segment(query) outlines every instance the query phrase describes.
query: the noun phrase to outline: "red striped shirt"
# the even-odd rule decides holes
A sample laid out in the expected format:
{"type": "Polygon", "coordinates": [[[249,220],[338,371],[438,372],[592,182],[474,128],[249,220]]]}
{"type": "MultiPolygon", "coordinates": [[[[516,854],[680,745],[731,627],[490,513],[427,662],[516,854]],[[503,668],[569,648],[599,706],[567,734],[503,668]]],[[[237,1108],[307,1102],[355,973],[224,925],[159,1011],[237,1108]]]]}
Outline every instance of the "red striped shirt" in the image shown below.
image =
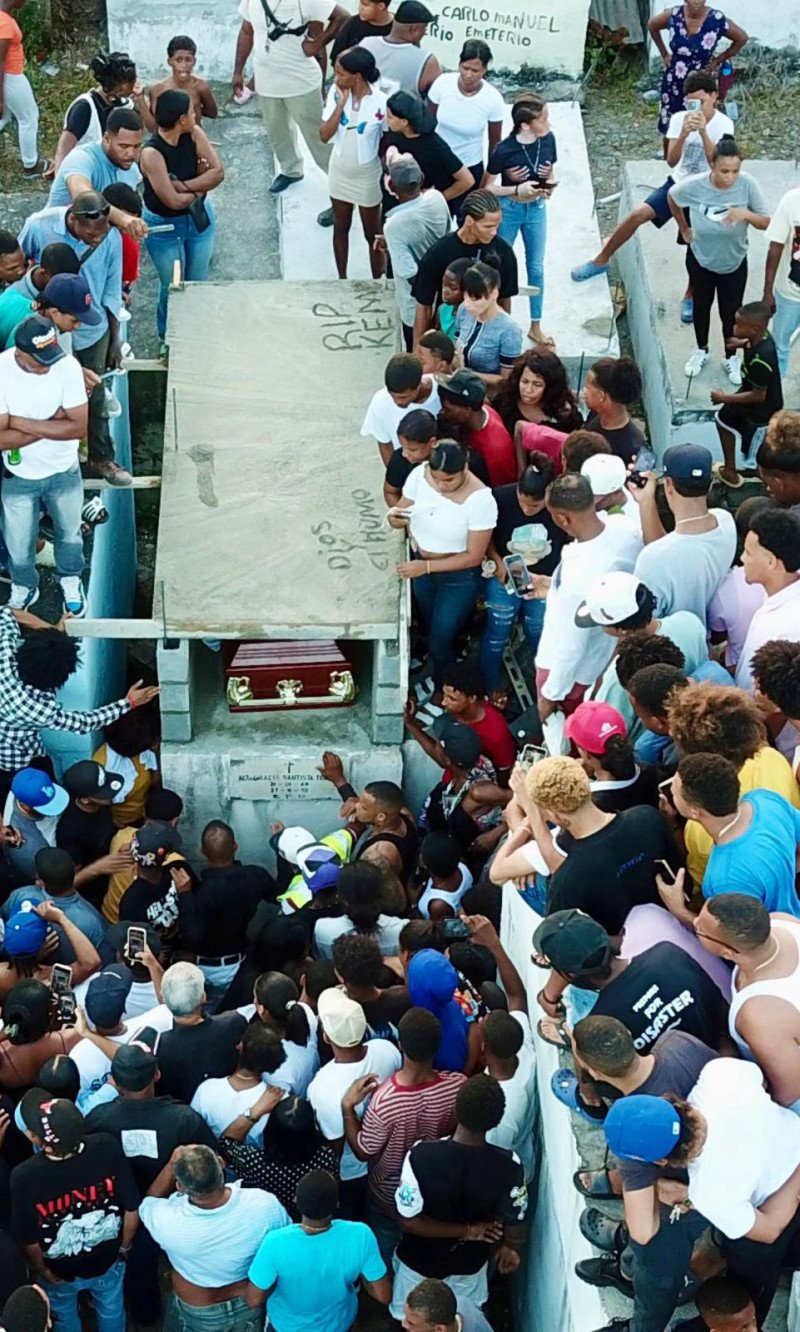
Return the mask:
{"type": "Polygon", "coordinates": [[[394,1195],[399,1182],[403,1162],[412,1145],[421,1139],[436,1139],[451,1134],[456,1124],[455,1104],[458,1091],[466,1080],[464,1074],[446,1071],[438,1073],[433,1081],[415,1086],[402,1086],[394,1075],[382,1083],[369,1102],[358,1138],[359,1145],[369,1156],[369,1187],[375,1202],[385,1210],[394,1211],[394,1195]]]}

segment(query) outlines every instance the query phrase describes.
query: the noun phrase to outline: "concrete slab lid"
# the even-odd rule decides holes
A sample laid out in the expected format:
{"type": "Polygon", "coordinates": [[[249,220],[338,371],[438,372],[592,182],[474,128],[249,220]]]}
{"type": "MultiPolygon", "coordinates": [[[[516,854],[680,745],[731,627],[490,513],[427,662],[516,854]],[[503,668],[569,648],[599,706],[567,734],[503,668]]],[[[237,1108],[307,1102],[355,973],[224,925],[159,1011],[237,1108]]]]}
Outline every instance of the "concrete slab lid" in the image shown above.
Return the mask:
{"type": "Polygon", "coordinates": [[[392,295],[377,283],[233,283],[190,284],[171,295],[168,335],[170,358],[154,614],[160,618],[162,584],[167,623],[172,633],[193,626],[267,638],[396,637],[401,587],[394,566],[402,556],[402,539],[385,525],[381,490],[383,474],[375,443],[359,436],[367,400],[381,383],[386,360],[397,348],[396,311],[392,295]]]}

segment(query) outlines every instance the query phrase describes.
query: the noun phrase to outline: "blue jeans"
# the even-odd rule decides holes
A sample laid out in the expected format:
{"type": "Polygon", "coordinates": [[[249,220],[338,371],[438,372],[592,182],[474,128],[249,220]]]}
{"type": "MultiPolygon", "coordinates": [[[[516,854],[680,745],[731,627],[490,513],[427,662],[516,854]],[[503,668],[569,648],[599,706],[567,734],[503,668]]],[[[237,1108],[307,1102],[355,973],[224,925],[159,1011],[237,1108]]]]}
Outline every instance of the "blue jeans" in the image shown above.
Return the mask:
{"type": "Polygon", "coordinates": [[[772,323],[772,334],[777,346],[777,357],[781,376],[785,377],[788,371],[791,340],[792,335],[800,325],[800,300],[789,300],[776,293],[776,311],[772,323]]]}
{"type": "Polygon", "coordinates": [[[498,235],[513,247],[518,234],[522,233],[526,261],[527,283],[540,289],[538,295],[529,297],[531,321],[537,322],[541,319],[544,293],[544,259],[547,231],[547,216],[545,200],[523,203],[507,195],[500,199],[502,219],[498,235]]]}
{"type": "Polygon", "coordinates": [[[164,1326],[166,1332],[261,1332],[264,1326],[265,1317],[264,1308],[249,1309],[242,1296],[207,1306],[195,1306],[187,1304],[172,1293],[169,1300],[166,1320],[164,1326]]]}
{"type": "Polygon", "coordinates": [[[9,568],[13,584],[33,589],[39,585],[35,562],[35,544],[39,529],[40,501],[44,503],[53,521],[56,568],[58,577],[80,576],[84,566],[81,515],[83,503],[83,483],[77,462],[72,468],[42,479],[26,479],[8,471],[3,476],[2,501],[4,535],[9,554],[9,568]]]}
{"type": "Polygon", "coordinates": [[[81,1332],[82,1324],[78,1309],[78,1293],[84,1290],[90,1293],[94,1309],[97,1332],[119,1332],[126,1324],[123,1291],[125,1263],[117,1260],[107,1272],[100,1276],[88,1278],[77,1278],[57,1284],[41,1281],[50,1301],[58,1332],[81,1332]]]}
{"type": "Polygon", "coordinates": [[[182,281],[202,281],[207,278],[213,251],[216,231],[216,216],[210,200],[206,197],[205,206],[212,224],[200,234],[189,214],[180,217],[166,218],[143,209],[143,219],[150,227],[171,222],[175,226],[173,232],[145,237],[145,245],[158,273],[161,285],[157,309],[157,328],[160,339],[165,338],[169,286],[172,281],[175,259],[180,261],[182,281]]]}
{"type": "Polygon", "coordinates": [[[500,680],[503,652],[509,640],[516,620],[521,618],[527,644],[534,655],[537,649],[544,619],[545,598],[526,600],[506,591],[506,585],[501,584],[495,576],[484,584],[484,596],[487,612],[487,619],[482,638],[480,652],[481,671],[487,693],[496,688],[500,680]]]}
{"type": "Polygon", "coordinates": [[[477,601],[481,580],[479,568],[427,574],[412,579],[413,595],[428,638],[428,645],[433,667],[433,675],[436,686],[441,688],[444,670],[454,660],[456,638],[468,619],[477,601]]]}

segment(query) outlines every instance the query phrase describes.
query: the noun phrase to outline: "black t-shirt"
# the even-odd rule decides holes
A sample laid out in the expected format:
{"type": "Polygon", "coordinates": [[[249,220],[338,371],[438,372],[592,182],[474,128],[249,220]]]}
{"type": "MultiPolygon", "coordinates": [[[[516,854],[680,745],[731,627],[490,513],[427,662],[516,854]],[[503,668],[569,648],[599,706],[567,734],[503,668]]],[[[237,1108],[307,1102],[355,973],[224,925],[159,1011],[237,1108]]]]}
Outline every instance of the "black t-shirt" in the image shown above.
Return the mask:
{"type": "Polygon", "coordinates": [[[566,434],[584,427],[583,417],[577,407],[567,404],[563,413],[538,423],[529,422],[520,409],[518,393],[501,391],[492,403],[513,438],[517,423],[541,424],[566,434]]]}
{"type": "Polygon", "coordinates": [[[638,1054],[646,1054],[661,1034],[675,1028],[688,1033],[712,1048],[716,1046],[725,1024],[727,1007],[717,986],[694,958],[674,943],[662,942],[652,946],[631,960],[620,975],[601,990],[592,1013],[597,1016],[611,1016],[619,1019],[630,1031],[638,1054]]]}
{"type": "MultiPolygon", "coordinates": [[[[411,464],[403,455],[401,450],[395,449],[386,468],[385,480],[388,485],[395,489],[402,491],[403,486],[414,467],[421,464],[411,464]]],[[[488,471],[484,459],[472,449],[468,449],[468,470],[485,484],[488,484],[488,471]]]]}
{"type": "Polygon", "coordinates": [[[615,813],[630,809],[636,806],[647,805],[658,809],[659,797],[658,782],[663,779],[660,771],[650,764],[644,764],[639,767],[637,776],[630,783],[620,784],[613,782],[598,783],[592,794],[593,803],[607,813],[615,813]]]}
{"type": "MultiPolygon", "coordinates": [[[[527,1194],[522,1167],[517,1157],[508,1150],[491,1145],[471,1146],[445,1139],[416,1143],[403,1169],[398,1194],[398,1203],[401,1216],[411,1217],[422,1213],[435,1220],[470,1224],[492,1219],[512,1225],[523,1224],[527,1209],[527,1194]]],[[[404,1232],[397,1251],[398,1259],[423,1277],[441,1278],[478,1273],[489,1257],[485,1243],[423,1237],[404,1232]]]]}
{"type": "MultiPolygon", "coordinates": [[[[443,192],[453,185],[454,177],[463,164],[444,140],[434,131],[423,133],[412,139],[399,132],[389,131],[383,138],[382,148],[396,147],[401,153],[413,157],[423,173],[422,190],[433,188],[443,192]]],[[[384,213],[396,206],[400,200],[387,192],[382,182],[384,213]]]]}
{"type": "Polygon", "coordinates": [[[349,18],[338,31],[331,50],[331,64],[344,51],[358,45],[363,38],[383,36],[388,36],[392,26],[392,19],[382,25],[367,23],[357,14],[349,18]]]}
{"type": "Polygon", "coordinates": [[[119,908],[120,921],[145,922],[155,930],[164,942],[175,943],[178,933],[179,909],[179,895],[166,868],[160,884],[154,884],[137,877],[122,896],[119,908]]]}
{"type": "Polygon", "coordinates": [[[508,553],[508,544],[517,528],[537,524],[546,528],[552,547],[551,554],[543,558],[533,567],[538,574],[552,575],[560,560],[563,547],[567,540],[566,534],[555,523],[548,510],[544,509],[532,519],[524,514],[518,502],[516,484],[510,483],[492,489],[497,504],[498,516],[493,539],[493,543],[501,558],[508,553]]]}
{"type": "Polygon", "coordinates": [[[518,178],[510,179],[507,174],[511,168],[521,168],[526,174],[522,179],[537,182],[546,177],[550,166],[557,162],[557,151],[555,137],[550,131],[532,143],[521,144],[516,137],[516,132],[512,132],[493,149],[489,158],[487,170],[490,175],[501,175],[501,184],[515,186],[522,182],[518,178]]]}
{"type": "MultiPolygon", "coordinates": [[[[79,807],[72,799],[59,818],[56,830],[56,846],[69,852],[78,868],[84,867],[108,854],[111,842],[117,830],[112,817],[110,806],[105,806],[90,814],[79,807]]],[[[82,894],[95,905],[103,899],[108,887],[108,876],[104,875],[93,879],[81,889],[82,894]]]]}
{"type": "Polygon", "coordinates": [[[20,1245],[41,1245],[45,1263],[59,1276],[66,1278],[89,1278],[104,1275],[117,1259],[122,1237],[123,1213],[138,1209],[139,1195],[131,1168],[116,1140],[107,1133],[87,1134],[81,1152],[62,1161],[40,1154],[16,1167],[11,1176],[12,1229],[20,1245]]]}
{"type": "Polygon", "coordinates": [[[763,403],[743,405],[740,409],[749,421],[761,424],[767,423],[775,412],[783,409],[783,396],[780,372],[777,359],[777,349],[773,337],[768,332],[759,343],[744,350],[742,366],[742,383],[737,393],[747,392],[756,389],[766,389],[766,397],[763,403]]]}
{"type": "Polygon", "coordinates": [[[498,236],[486,244],[466,244],[456,232],[451,232],[434,243],[421,260],[415,277],[412,283],[412,293],[416,301],[425,306],[435,306],[440,299],[442,279],[447,269],[456,259],[467,258],[481,261],[497,269],[500,274],[499,296],[503,299],[510,298],[519,293],[517,261],[511,246],[498,236]]]}
{"type": "Polygon", "coordinates": [[[367,1022],[367,1039],[386,1039],[398,1046],[398,1022],[412,1005],[406,985],[396,985],[382,992],[378,998],[361,1003],[367,1022]]]}
{"type": "MultiPolygon", "coordinates": [[[[65,120],[65,129],[74,135],[76,139],[80,141],[90,128],[91,120],[91,109],[88,99],[90,97],[97,114],[101,130],[104,132],[109,114],[119,104],[107,101],[95,90],[88,92],[88,97],[82,96],[75,99],[68,109],[65,120]]],[[[126,98],[121,105],[128,106],[132,105],[126,98]]]]}
{"type": "Polygon", "coordinates": [[[205,1120],[194,1110],[168,1096],[160,1096],[146,1100],[131,1099],[121,1096],[114,1100],[97,1106],[86,1117],[87,1133],[109,1133],[120,1143],[123,1153],[130,1163],[138,1189],[144,1195],[178,1146],[200,1144],[217,1150],[217,1139],[205,1120]]]}
{"type": "Polygon", "coordinates": [[[667,825],[657,810],[643,805],[618,813],[609,824],[586,838],[576,839],[563,830],[558,833],[558,844],[568,857],[551,877],[547,911],[552,912],[573,908],[583,910],[600,924],[612,936],[619,934],[630,911],[634,906],[648,903],[661,904],[654,878],[659,869],[655,862],[662,859],[675,869],[681,866],[667,825]]]}
{"type": "Polygon", "coordinates": [[[237,1046],[247,1025],[246,1019],[236,1011],[207,1018],[192,1026],[177,1025],[162,1035],[158,1051],[158,1064],[161,1075],[158,1087],[161,1092],[187,1104],[191,1101],[199,1085],[208,1078],[227,1077],[236,1069],[237,1046]]]}
{"type": "Polygon", "coordinates": [[[274,899],[276,885],[271,875],[261,867],[235,862],[230,866],[204,868],[196,888],[178,895],[179,926],[182,943],[202,956],[220,957],[243,952],[247,945],[247,927],[261,901],[274,899]]]}
{"type": "Polygon", "coordinates": [[[633,460],[640,449],[646,442],[644,434],[638,426],[631,420],[623,427],[616,429],[606,429],[600,423],[599,417],[595,414],[591,414],[585,424],[585,429],[599,433],[603,436],[611,447],[613,453],[620,458],[627,464],[633,460]]]}

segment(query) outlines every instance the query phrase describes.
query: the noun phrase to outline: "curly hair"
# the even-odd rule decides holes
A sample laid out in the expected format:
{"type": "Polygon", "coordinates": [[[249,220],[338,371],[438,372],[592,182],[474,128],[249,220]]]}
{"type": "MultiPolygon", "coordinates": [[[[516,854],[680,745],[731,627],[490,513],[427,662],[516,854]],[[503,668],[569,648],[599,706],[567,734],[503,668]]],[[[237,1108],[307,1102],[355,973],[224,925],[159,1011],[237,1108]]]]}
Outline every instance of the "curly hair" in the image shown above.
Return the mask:
{"type": "Polygon", "coordinates": [[[696,682],[672,695],[668,703],[667,713],[669,732],[681,754],[716,753],[728,758],[738,769],[768,743],[766,728],[753,698],[739,688],[696,682]]]}
{"type": "Polygon", "coordinates": [[[774,414],[769,421],[765,438],[758,451],[757,460],[758,465],[767,470],[784,471],[794,473],[800,472],[800,412],[784,409],[774,414]]]}
{"type": "Polygon", "coordinates": [[[628,634],[620,641],[616,658],[617,674],[620,685],[626,689],[634,675],[640,670],[651,665],[660,664],[672,666],[682,670],[685,665],[685,657],[682,651],[672,640],[662,635],[649,635],[643,631],[636,631],[628,634]]]}
{"type": "Polygon", "coordinates": [[[579,761],[569,757],[550,757],[539,762],[528,773],[526,783],[529,795],[537,806],[566,814],[574,813],[592,799],[590,780],[579,761]]]}
{"type": "Polygon", "coordinates": [[[794,719],[800,717],[800,644],[783,640],[772,640],[755,651],[752,662],[754,679],[758,690],[787,717],[794,719]]]}
{"type": "Polygon", "coordinates": [[[577,410],[576,399],[568,383],[566,370],[561,360],[554,352],[535,349],[529,352],[516,362],[508,378],[504,383],[493,404],[502,417],[507,409],[516,413],[520,381],[526,370],[542,379],[545,387],[539,406],[548,418],[555,420],[573,416],[577,410]]]}

